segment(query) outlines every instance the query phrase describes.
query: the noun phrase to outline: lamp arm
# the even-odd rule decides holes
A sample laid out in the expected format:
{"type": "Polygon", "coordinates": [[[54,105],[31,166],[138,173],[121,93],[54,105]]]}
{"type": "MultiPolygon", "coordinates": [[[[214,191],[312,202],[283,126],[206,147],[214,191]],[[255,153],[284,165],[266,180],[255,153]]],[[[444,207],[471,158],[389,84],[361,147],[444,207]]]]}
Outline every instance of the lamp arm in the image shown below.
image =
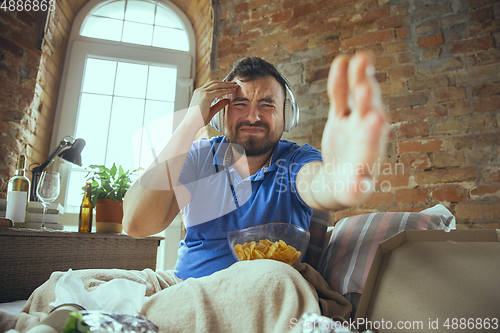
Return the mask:
{"type": "Polygon", "coordinates": [[[39,168],[39,172],[41,173],[48,165],[52,163],[59,152],[64,148],[65,148],[72,145],[71,144],[68,140],[64,139],[62,139],[58,146],[51,154],[45,162],[35,169],[39,168]]]}
{"type": "Polygon", "coordinates": [[[57,155],[62,149],[72,145],[67,139],[63,138],[59,144],[56,148],[50,155],[44,163],[33,168],[32,169],[30,165],[30,170],[32,173],[31,190],[30,197],[30,201],[39,201],[36,194],[36,190],[41,173],[52,163],[57,155]]]}

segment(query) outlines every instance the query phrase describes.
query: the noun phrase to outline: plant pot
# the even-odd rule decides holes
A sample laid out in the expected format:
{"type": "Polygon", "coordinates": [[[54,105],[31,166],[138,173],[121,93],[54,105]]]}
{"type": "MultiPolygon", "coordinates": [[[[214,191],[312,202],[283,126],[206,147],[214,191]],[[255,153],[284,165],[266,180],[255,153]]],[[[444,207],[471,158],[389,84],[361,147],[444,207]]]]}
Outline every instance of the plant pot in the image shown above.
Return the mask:
{"type": "Polygon", "coordinates": [[[122,226],[123,212],[123,208],[122,204],[117,202],[110,199],[99,199],[96,203],[96,232],[121,233],[123,229],[122,226]]]}

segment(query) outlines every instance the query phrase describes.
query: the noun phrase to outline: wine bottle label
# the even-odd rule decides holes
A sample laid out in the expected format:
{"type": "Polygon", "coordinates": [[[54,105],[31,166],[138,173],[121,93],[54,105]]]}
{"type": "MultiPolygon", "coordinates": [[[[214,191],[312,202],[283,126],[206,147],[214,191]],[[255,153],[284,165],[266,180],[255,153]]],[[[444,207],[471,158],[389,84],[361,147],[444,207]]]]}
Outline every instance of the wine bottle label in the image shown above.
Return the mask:
{"type": "Polygon", "coordinates": [[[28,192],[24,191],[13,191],[8,193],[7,203],[6,208],[6,218],[11,219],[14,223],[25,222],[27,200],[28,196],[28,192]]]}

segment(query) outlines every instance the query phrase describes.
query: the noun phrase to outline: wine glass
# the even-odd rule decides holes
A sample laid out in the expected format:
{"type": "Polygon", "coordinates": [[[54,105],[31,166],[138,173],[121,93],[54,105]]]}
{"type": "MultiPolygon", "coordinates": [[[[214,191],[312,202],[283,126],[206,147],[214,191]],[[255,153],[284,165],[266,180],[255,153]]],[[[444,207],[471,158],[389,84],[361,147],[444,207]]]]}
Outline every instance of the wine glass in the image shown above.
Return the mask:
{"type": "Polygon", "coordinates": [[[60,190],[60,176],[58,172],[48,171],[44,171],[41,175],[40,182],[39,180],[36,192],[38,197],[41,201],[43,206],[43,213],[42,224],[41,228],[46,230],[45,226],[46,214],[47,206],[52,202],[59,196],[60,190]]]}

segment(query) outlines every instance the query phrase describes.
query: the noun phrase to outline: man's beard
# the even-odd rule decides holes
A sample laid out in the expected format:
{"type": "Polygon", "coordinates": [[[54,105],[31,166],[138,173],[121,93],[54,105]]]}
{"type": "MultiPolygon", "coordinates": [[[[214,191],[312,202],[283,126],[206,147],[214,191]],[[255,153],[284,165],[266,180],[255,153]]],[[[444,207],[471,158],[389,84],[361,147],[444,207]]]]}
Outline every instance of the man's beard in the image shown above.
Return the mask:
{"type": "Polygon", "coordinates": [[[229,128],[226,135],[226,142],[238,144],[244,148],[246,156],[260,156],[270,151],[277,144],[281,137],[283,131],[277,127],[272,133],[268,124],[260,121],[253,123],[246,121],[242,121],[236,125],[235,131],[229,128]],[[265,130],[267,135],[263,138],[258,138],[253,135],[249,135],[245,138],[241,138],[239,130],[242,126],[255,127],[259,127],[265,130]]]}

